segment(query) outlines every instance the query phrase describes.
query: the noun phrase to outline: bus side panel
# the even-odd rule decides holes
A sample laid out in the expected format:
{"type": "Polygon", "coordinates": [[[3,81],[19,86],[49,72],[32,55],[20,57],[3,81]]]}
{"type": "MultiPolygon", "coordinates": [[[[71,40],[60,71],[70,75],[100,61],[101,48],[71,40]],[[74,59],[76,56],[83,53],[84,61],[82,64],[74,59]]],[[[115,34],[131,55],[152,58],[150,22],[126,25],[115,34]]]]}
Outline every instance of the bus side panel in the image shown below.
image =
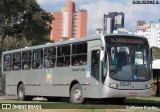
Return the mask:
{"type": "Polygon", "coordinates": [[[41,94],[44,96],[56,96],[69,97],[69,84],[68,79],[70,74],[69,73],[71,72],[68,72],[70,68],[71,67],[63,67],[57,68],[57,67],[55,68],[51,68],[53,69],[49,68],[43,69],[42,73],[43,75],[43,77],[41,77],[41,94]]]}
{"type": "Polygon", "coordinates": [[[2,73],[2,80],[1,84],[2,88],[2,95],[5,95],[6,93],[6,73],[2,73]]]}
{"type": "Polygon", "coordinates": [[[23,75],[25,76],[25,94],[28,95],[39,96],[40,94],[40,89],[41,89],[40,85],[41,87],[40,83],[40,79],[42,76],[42,69],[33,69],[28,71],[27,69],[26,71],[24,70],[23,69],[24,73],[23,75]]]}
{"type": "Polygon", "coordinates": [[[22,73],[24,72],[20,71],[13,71],[11,72],[7,72],[6,75],[6,94],[17,95],[17,87],[19,82],[22,81],[20,82],[25,82],[25,78],[23,74],[22,73]]]}
{"type": "Polygon", "coordinates": [[[69,97],[69,86],[68,85],[64,86],[66,85],[55,85],[49,84],[47,85],[42,85],[41,88],[41,95],[39,96],[48,96],[63,97],[69,97]]]}
{"type": "MultiPolygon", "coordinates": [[[[84,83],[89,83],[89,85],[84,85],[82,86],[83,90],[83,93],[84,97],[89,98],[102,98],[102,89],[103,85],[99,83],[99,81],[92,76],[91,72],[91,51],[92,53],[91,49],[97,47],[95,48],[101,48],[102,44],[101,40],[96,40],[92,41],[89,41],[88,44],[88,51],[87,60],[88,58],[87,63],[88,63],[86,67],[86,72],[85,74],[86,76],[82,78],[85,78],[86,82],[84,83]],[[89,67],[90,69],[88,69],[89,67]]],[[[100,49],[96,49],[98,50],[100,49]]]]}
{"type": "Polygon", "coordinates": [[[95,84],[93,85],[83,85],[82,88],[83,92],[83,96],[86,98],[102,98],[102,85],[99,85],[95,84]]]}

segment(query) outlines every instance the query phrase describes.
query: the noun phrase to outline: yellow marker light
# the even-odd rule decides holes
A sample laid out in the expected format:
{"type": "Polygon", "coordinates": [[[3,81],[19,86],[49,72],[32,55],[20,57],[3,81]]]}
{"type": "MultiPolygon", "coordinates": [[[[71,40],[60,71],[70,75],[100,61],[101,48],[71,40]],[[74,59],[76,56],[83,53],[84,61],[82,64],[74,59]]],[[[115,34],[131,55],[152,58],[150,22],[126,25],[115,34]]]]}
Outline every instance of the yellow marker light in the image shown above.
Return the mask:
{"type": "Polygon", "coordinates": [[[114,88],[118,88],[118,84],[112,83],[111,84],[110,82],[109,87],[114,88]]]}
{"type": "Polygon", "coordinates": [[[146,87],[147,89],[152,88],[152,84],[147,84],[146,87]]]}

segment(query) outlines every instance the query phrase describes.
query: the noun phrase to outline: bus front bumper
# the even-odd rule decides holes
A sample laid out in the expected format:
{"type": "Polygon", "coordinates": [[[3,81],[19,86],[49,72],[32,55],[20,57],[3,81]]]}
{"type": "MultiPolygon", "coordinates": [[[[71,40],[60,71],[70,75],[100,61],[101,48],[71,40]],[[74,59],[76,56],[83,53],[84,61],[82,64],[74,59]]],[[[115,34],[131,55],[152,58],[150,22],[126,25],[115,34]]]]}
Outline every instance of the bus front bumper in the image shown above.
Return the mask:
{"type": "Polygon", "coordinates": [[[153,91],[152,88],[140,90],[131,89],[127,90],[129,89],[125,90],[126,89],[121,90],[123,89],[111,88],[105,85],[102,92],[102,97],[105,98],[121,97],[139,97],[137,96],[144,97],[148,97],[153,95],[153,91]]]}

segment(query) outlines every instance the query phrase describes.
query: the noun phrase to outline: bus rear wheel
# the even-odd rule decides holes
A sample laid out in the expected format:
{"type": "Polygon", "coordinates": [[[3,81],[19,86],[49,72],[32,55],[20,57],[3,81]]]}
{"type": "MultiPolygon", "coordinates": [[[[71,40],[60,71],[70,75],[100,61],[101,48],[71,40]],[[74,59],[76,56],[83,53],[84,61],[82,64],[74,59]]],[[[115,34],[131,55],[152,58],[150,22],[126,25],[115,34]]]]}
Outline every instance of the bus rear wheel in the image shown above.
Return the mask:
{"type": "Polygon", "coordinates": [[[84,99],[82,91],[80,84],[76,84],[72,86],[74,87],[71,88],[70,98],[70,102],[73,103],[84,103],[84,99]]]}
{"type": "Polygon", "coordinates": [[[26,99],[25,93],[25,89],[24,84],[20,84],[18,88],[18,93],[17,91],[18,95],[18,100],[22,101],[26,99]]]}

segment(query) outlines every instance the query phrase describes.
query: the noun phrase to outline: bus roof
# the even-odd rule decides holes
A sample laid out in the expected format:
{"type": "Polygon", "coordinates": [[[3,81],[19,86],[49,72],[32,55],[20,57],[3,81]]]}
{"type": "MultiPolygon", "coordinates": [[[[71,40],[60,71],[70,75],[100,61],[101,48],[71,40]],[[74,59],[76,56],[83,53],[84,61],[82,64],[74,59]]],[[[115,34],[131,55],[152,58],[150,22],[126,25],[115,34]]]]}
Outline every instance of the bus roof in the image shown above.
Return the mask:
{"type": "Polygon", "coordinates": [[[18,52],[30,50],[35,49],[44,48],[52,46],[58,46],[67,44],[76,43],[87,41],[94,40],[99,40],[97,39],[101,40],[103,38],[101,37],[110,36],[127,36],[136,37],[143,38],[145,37],[135,36],[137,35],[122,34],[108,34],[104,35],[100,35],[91,37],[82,38],[78,39],[70,39],[65,41],[61,41],[53,43],[49,43],[41,45],[40,45],[29,47],[22,48],[8,51],[3,52],[3,54],[13,53],[14,52],[18,52]]]}

